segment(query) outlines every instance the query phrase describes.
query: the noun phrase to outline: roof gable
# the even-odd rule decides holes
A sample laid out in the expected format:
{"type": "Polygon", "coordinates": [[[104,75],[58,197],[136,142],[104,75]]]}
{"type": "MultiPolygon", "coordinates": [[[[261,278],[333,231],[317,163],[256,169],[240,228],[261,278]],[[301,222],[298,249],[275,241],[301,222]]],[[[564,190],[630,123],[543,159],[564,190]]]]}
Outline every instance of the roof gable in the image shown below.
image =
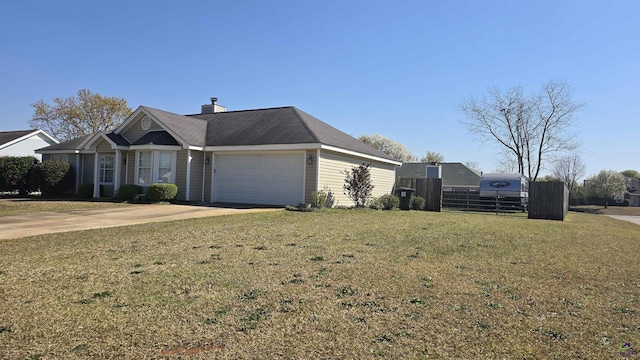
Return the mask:
{"type": "Polygon", "coordinates": [[[37,130],[32,129],[30,130],[24,130],[12,131],[0,132],[0,148],[8,146],[34,136],[37,136],[44,141],[53,145],[60,142],[42,130],[37,130]]]}

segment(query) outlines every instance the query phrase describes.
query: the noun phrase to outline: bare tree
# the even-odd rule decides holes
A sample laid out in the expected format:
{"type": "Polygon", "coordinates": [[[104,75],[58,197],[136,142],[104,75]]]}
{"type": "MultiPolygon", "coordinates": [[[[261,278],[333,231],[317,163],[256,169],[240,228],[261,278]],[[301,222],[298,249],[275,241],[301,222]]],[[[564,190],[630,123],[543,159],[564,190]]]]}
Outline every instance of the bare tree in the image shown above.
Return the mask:
{"type": "Polygon", "coordinates": [[[372,135],[363,135],[359,137],[359,140],[387,154],[397,160],[403,162],[410,162],[415,161],[415,156],[403,145],[394,140],[378,134],[372,135]]]}
{"type": "Polygon", "coordinates": [[[586,168],[580,156],[576,154],[570,154],[560,158],[555,162],[552,173],[555,178],[565,183],[569,192],[570,196],[574,196],[574,189],[577,183],[585,174],[586,168]]]}
{"type": "Polygon", "coordinates": [[[535,181],[547,162],[551,160],[558,153],[575,150],[578,145],[575,129],[574,116],[583,105],[572,101],[570,88],[565,82],[551,81],[542,86],[538,92],[527,96],[520,86],[504,91],[497,88],[490,89],[487,95],[477,98],[466,99],[460,107],[468,119],[465,124],[470,132],[476,134],[484,141],[494,142],[507,152],[508,157],[513,159],[519,172],[527,175],[530,180],[535,181]]]}
{"type": "Polygon", "coordinates": [[[86,89],[80,89],[76,96],[65,98],[53,98],[54,105],[50,105],[41,99],[30,105],[34,108],[34,114],[29,124],[34,128],[41,129],[61,140],[67,140],[82,136],[115,129],[131,112],[125,99],[116,97],[108,97],[93,93],[86,89]]]}
{"type": "Polygon", "coordinates": [[[440,163],[444,161],[444,155],[438,152],[432,151],[426,151],[425,156],[421,158],[420,159],[419,161],[423,163],[440,163]]]}
{"type": "Polygon", "coordinates": [[[477,172],[481,172],[481,168],[479,162],[475,161],[469,161],[462,163],[468,168],[474,170],[477,172]]]}

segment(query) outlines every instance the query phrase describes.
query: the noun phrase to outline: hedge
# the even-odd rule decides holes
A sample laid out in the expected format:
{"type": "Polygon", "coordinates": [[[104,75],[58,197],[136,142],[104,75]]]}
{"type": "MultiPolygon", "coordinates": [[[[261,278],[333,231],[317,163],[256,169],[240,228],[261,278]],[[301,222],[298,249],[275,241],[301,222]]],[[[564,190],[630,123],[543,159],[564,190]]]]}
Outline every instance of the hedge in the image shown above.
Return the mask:
{"type": "Polygon", "coordinates": [[[154,202],[160,202],[173,200],[177,195],[178,189],[177,185],[173,184],[158,183],[156,184],[151,184],[148,189],[146,196],[149,201],[154,202]]]}
{"type": "Polygon", "coordinates": [[[31,168],[38,162],[36,158],[32,156],[20,157],[0,157],[0,191],[12,192],[17,190],[22,195],[26,195],[28,191],[37,190],[38,187],[32,187],[29,178],[31,168]]]}
{"type": "Polygon", "coordinates": [[[41,163],[33,166],[30,178],[32,186],[40,188],[43,196],[61,195],[73,182],[73,169],[69,163],[65,161],[45,161],[41,163]]]}
{"type": "Polygon", "coordinates": [[[120,186],[119,190],[118,188],[117,198],[121,200],[128,201],[132,201],[134,197],[134,195],[144,193],[143,188],[140,186],[133,184],[127,184],[120,186]]]}

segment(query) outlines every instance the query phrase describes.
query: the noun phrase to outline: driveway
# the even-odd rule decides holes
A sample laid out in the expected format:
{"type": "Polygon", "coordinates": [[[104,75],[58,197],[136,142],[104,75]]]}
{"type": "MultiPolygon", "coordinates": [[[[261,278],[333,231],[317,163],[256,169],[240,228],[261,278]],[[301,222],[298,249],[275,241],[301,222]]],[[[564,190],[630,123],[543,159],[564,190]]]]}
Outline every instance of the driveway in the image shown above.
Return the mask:
{"type": "Polygon", "coordinates": [[[282,210],[275,208],[255,208],[215,207],[180,205],[136,205],[132,206],[114,208],[73,210],[21,214],[0,217],[0,239],[11,239],[46,234],[131,225],[154,222],[158,222],[223,215],[282,210]]]}
{"type": "Polygon", "coordinates": [[[608,216],[615,219],[622,220],[634,223],[640,225],[640,216],[619,215],[606,215],[608,216]]]}

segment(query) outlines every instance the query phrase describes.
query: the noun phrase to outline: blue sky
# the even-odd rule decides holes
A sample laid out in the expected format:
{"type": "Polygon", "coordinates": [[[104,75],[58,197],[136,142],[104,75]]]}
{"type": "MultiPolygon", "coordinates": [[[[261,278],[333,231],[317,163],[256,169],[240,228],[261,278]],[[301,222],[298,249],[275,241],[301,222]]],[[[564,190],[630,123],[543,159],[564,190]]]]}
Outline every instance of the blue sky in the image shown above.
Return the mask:
{"type": "Polygon", "coordinates": [[[26,129],[36,100],[72,96],[81,88],[126,99],[133,110],[141,104],[181,114],[195,113],[214,95],[229,111],[293,105],[352,135],[381,134],[402,143],[417,156],[428,150],[441,152],[447,161],[476,161],[486,173],[497,169],[500,158],[496,146],[481,143],[460,124],[464,117],[458,108],[464,98],[485,93],[489,87],[521,86],[532,91],[549,80],[564,80],[574,87],[573,99],[586,105],[578,115],[582,156],[589,176],[603,169],[640,169],[637,140],[640,109],[640,1],[496,1],[492,0],[446,1],[248,1],[37,1],[23,0],[4,3],[0,18],[0,130],[26,129]]]}

